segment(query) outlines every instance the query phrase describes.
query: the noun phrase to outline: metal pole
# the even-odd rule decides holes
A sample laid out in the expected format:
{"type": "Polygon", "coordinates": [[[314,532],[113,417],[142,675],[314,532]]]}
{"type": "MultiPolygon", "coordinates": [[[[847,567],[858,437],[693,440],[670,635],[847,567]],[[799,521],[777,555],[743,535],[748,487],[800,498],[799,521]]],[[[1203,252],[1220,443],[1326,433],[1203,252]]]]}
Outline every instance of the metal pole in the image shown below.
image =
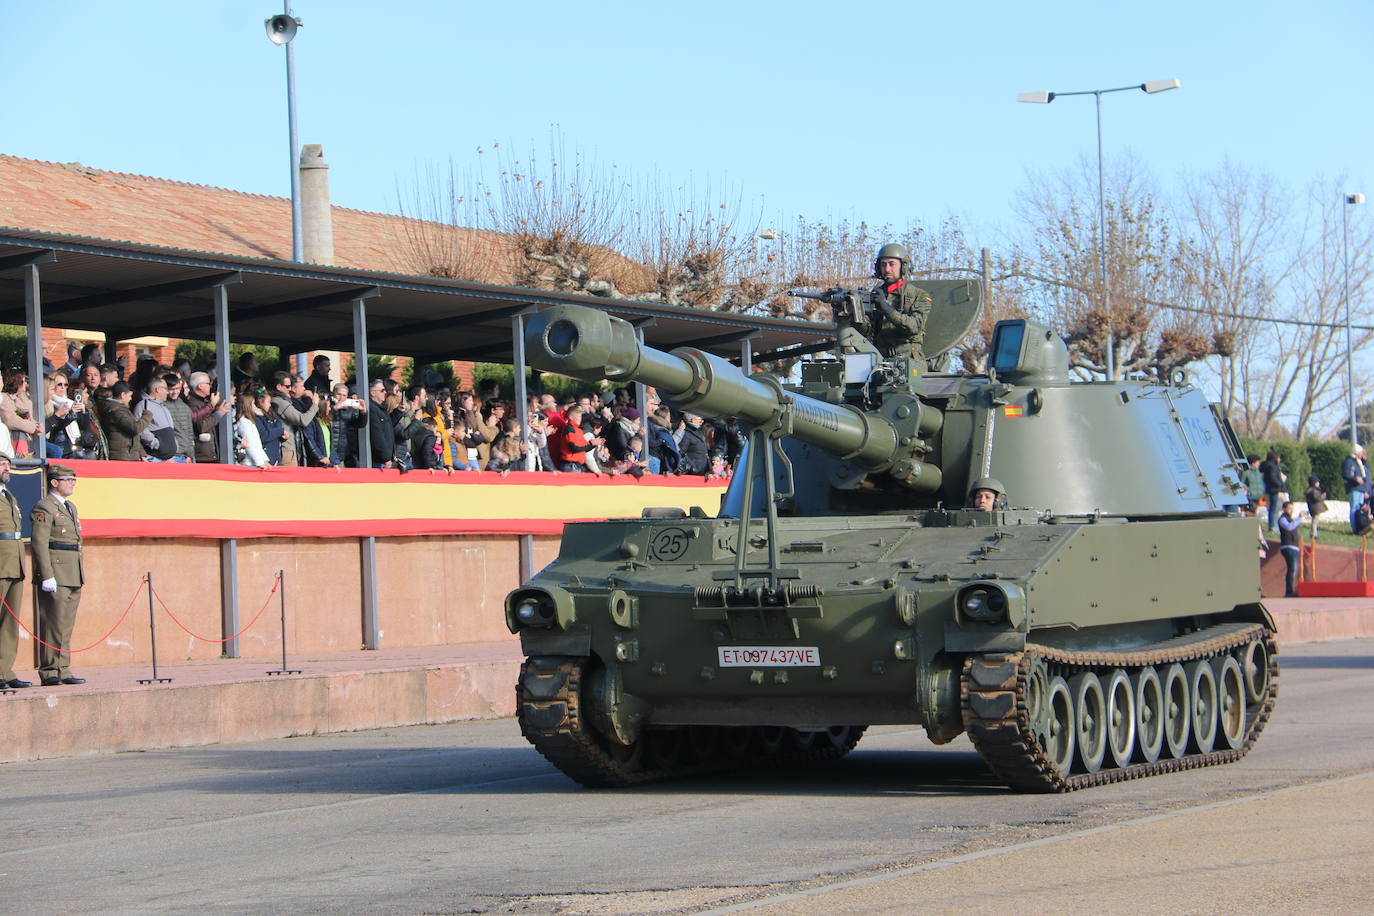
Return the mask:
{"type": "Polygon", "coordinates": [[[1114,352],[1115,340],[1112,324],[1111,305],[1111,298],[1107,280],[1106,257],[1105,188],[1101,101],[1102,93],[1098,90],[1094,94],[1096,101],[1097,147],[1099,179],[1099,280],[1101,287],[1107,326],[1106,349],[1104,365],[1107,381],[1113,381],[1116,376],[1115,356],[1114,352]]]}
{"type": "Polygon", "coordinates": [[[43,358],[41,292],[38,264],[30,263],[23,268],[28,346],[28,363],[29,393],[31,401],[31,418],[39,425],[39,432],[32,437],[30,457],[43,461],[46,456],[45,446],[46,440],[44,429],[46,388],[43,372],[43,358]]]}
{"type": "Polygon", "coordinates": [[[752,339],[745,339],[740,342],[740,362],[741,371],[747,375],[753,372],[752,339]]]}
{"type": "MultiPolygon", "coordinates": [[[[292,218],[292,261],[299,263],[303,261],[302,216],[301,212],[298,149],[297,113],[296,106],[293,41],[287,41],[285,46],[286,50],[286,58],[290,159],[291,214],[292,218]]],[[[291,16],[290,1],[286,0],[284,7],[284,15],[291,16]]]]}
{"type": "Polygon", "coordinates": [[[1346,346],[1346,365],[1348,412],[1350,428],[1350,443],[1353,450],[1359,443],[1355,397],[1353,382],[1353,350],[1350,305],[1348,259],[1348,215],[1349,207],[1359,202],[1361,195],[1352,194],[1344,196],[1342,208],[1342,220],[1343,284],[1343,288],[1346,346]]]}
{"type": "Polygon", "coordinates": [[[365,649],[376,650],[380,648],[380,633],[378,611],[377,570],[376,557],[376,538],[371,536],[361,538],[362,617],[363,643],[365,649]]]}
{"type": "MultiPolygon", "coordinates": [[[[365,298],[353,299],[354,350],[356,394],[368,410],[377,409],[378,405],[372,403],[370,397],[370,381],[368,377],[366,311],[365,298]]],[[[358,429],[358,460],[360,468],[372,468],[371,446],[369,430],[370,418],[369,423],[358,429]]]]}
{"type": "MultiPolygon", "coordinates": [[[[227,287],[221,283],[213,288],[214,317],[215,325],[217,387],[221,398],[232,407],[236,406],[232,381],[232,361],[229,331],[227,287]]],[[[219,441],[217,445],[218,462],[222,464],[233,464],[235,448],[234,415],[232,408],[220,418],[218,425],[219,441]]]]}
{"type": "Polygon", "coordinates": [[[280,669],[266,671],[267,675],[279,675],[302,673],[301,669],[288,669],[287,665],[286,632],[286,616],[284,570],[279,569],[278,578],[278,583],[280,606],[280,615],[282,662],[280,669]]]}
{"type": "Polygon", "coordinates": [[[220,541],[221,608],[222,632],[228,640],[224,645],[224,655],[229,658],[239,658],[241,654],[238,637],[228,638],[239,631],[237,568],[237,540],[232,538],[220,541]]]}
{"type": "Polygon", "coordinates": [[[529,471],[534,469],[534,454],[530,447],[531,442],[529,425],[528,392],[526,377],[526,359],[524,347],[524,330],[523,315],[517,314],[512,319],[513,372],[516,407],[516,418],[521,428],[521,440],[525,447],[525,452],[522,458],[523,469],[529,471]]]}
{"type": "Polygon", "coordinates": [[[152,675],[150,679],[138,679],[137,683],[144,684],[171,682],[173,678],[163,678],[158,676],[157,665],[156,631],[155,624],[153,589],[151,570],[145,574],[145,581],[148,593],[148,598],[150,633],[151,649],[152,675]]]}

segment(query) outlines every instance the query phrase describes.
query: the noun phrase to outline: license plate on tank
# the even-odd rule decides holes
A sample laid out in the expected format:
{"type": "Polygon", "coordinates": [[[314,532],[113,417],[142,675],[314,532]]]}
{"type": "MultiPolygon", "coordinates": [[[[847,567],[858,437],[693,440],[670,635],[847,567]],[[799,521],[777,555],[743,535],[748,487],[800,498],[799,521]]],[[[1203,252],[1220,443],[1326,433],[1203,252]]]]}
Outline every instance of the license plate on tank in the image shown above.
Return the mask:
{"type": "Polygon", "coordinates": [[[719,667],[813,667],[821,665],[819,647],[778,647],[756,646],[754,647],[718,647],[719,667]]]}

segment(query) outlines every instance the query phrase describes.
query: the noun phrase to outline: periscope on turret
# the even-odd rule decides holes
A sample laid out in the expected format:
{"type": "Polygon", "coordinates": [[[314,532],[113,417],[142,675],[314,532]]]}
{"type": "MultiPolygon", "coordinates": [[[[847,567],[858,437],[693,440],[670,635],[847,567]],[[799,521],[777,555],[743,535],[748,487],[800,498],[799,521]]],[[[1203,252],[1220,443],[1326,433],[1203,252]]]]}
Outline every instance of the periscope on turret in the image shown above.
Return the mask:
{"type": "MultiPolygon", "coordinates": [[[[871,724],[918,723],[936,743],[966,732],[999,779],[1026,791],[1064,791],[1238,759],[1254,744],[1275,703],[1278,674],[1274,622],[1260,599],[1252,524],[1235,513],[1247,500],[1237,469],[1240,446],[1224,415],[1185,379],[1072,382],[1064,342],[1051,329],[1023,319],[998,323],[983,374],[934,374],[921,361],[850,349],[837,332],[841,358],[805,364],[797,387],[689,347],[666,353],[638,344],[630,325],[599,310],[567,306],[539,312],[527,325],[526,348],[537,368],[580,378],[643,382],[679,408],[710,417],[736,416],[750,427],[749,445],[718,511],[646,510],[644,517],[567,525],[557,561],[507,597],[507,622],[528,656],[517,687],[517,712],[526,738],[564,772],[588,786],[620,786],[730,766],[812,763],[844,755],[871,724]],[[972,484],[992,478],[1005,495],[990,509],[965,505],[972,484]]],[[[924,357],[948,350],[976,319],[981,290],[964,280],[923,283],[932,295],[924,357]]]]}

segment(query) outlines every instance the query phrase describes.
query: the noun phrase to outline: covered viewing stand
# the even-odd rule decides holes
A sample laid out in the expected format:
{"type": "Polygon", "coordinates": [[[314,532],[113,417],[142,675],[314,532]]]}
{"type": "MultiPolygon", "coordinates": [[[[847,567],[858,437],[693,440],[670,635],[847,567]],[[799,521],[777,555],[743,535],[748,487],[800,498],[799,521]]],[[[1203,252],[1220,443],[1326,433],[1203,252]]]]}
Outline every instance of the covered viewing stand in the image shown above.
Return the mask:
{"type": "MultiPolygon", "coordinates": [[[[447,360],[506,362],[514,367],[514,399],[523,434],[528,435],[523,333],[525,316],[551,305],[582,303],[632,322],[644,343],[659,349],[694,347],[750,368],[752,363],[825,351],[835,346],[833,325],[440,279],[200,252],[12,229],[0,229],[0,323],[25,324],[34,416],[45,416],[41,335],[45,324],[103,332],[108,343],[153,335],[215,341],[219,391],[231,391],[229,342],[280,347],[285,354],[334,349],[353,352],[359,393],[368,391],[367,354],[374,351],[413,358],[417,365],[447,360]]],[[[364,645],[378,647],[375,537],[362,538],[364,645]]],[[[237,542],[224,540],[221,550],[224,632],[238,632],[237,542]]],[[[521,536],[521,575],[532,574],[532,536],[521,536]]],[[[370,441],[360,436],[360,465],[371,466],[370,441]]],[[[231,417],[222,419],[223,442],[232,441],[231,417]]],[[[224,647],[231,658],[239,655],[236,639],[224,647]]],[[[220,461],[232,464],[232,450],[224,449],[220,461]]]]}

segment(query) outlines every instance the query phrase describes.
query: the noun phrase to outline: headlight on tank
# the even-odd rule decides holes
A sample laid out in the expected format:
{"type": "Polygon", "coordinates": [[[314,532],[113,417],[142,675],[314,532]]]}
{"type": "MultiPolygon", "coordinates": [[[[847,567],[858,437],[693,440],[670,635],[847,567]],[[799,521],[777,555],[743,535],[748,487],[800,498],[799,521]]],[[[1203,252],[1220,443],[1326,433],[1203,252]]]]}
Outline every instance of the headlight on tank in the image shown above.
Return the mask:
{"type": "Polygon", "coordinates": [[[555,625],[566,626],[573,618],[571,597],[563,589],[549,588],[523,588],[511,593],[506,600],[506,615],[508,627],[513,633],[526,628],[547,628],[555,625]]]}
{"type": "Polygon", "coordinates": [[[1008,608],[1008,598],[1004,591],[996,586],[985,584],[978,584],[964,588],[958,595],[957,605],[960,616],[967,620],[981,622],[997,622],[1006,619],[1008,608]]]}

